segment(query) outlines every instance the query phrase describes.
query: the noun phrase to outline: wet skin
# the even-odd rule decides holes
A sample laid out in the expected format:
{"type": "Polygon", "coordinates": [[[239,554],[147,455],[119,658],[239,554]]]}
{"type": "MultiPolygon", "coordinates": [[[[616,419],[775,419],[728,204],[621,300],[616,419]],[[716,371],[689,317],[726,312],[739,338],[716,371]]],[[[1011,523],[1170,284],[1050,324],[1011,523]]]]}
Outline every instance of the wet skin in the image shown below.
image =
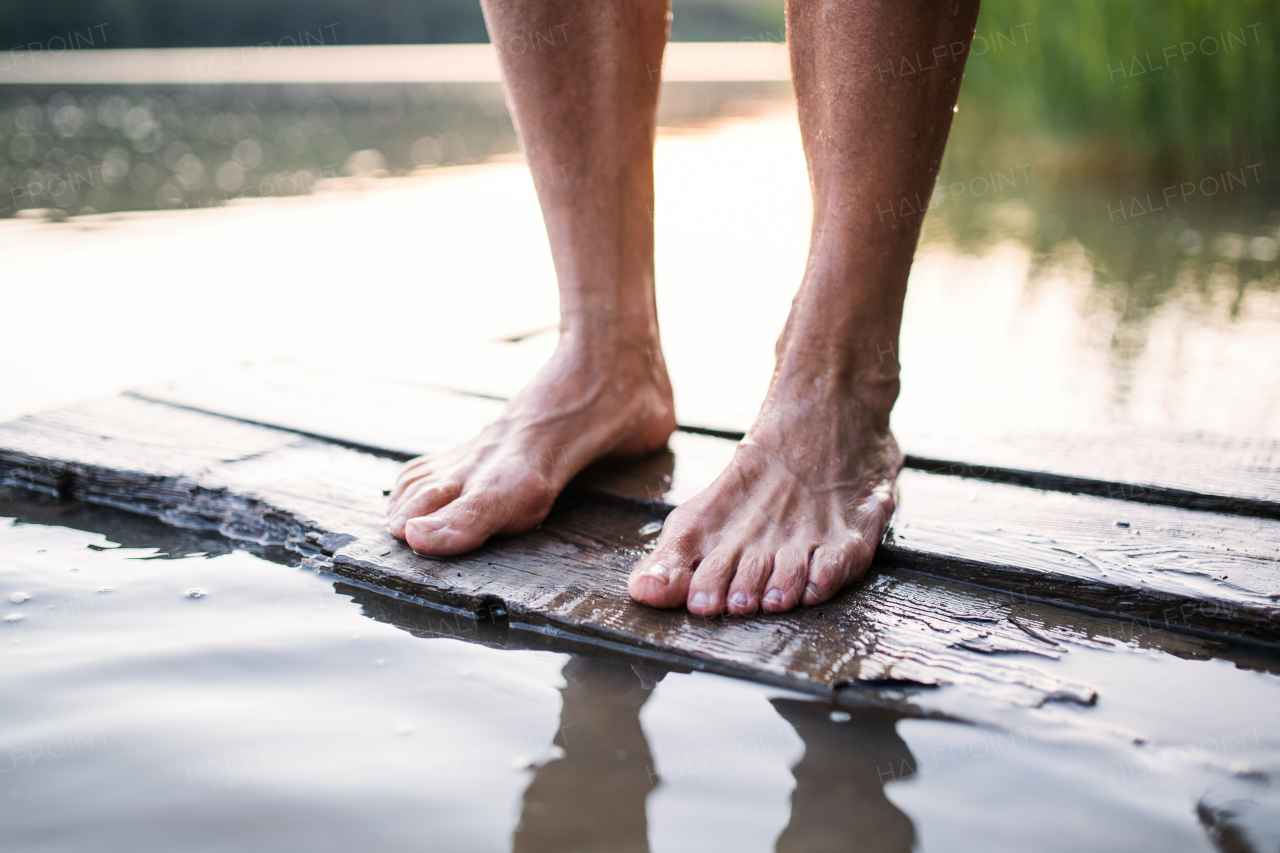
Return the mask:
{"type": "MultiPolygon", "coordinates": [[[[634,570],[628,587],[635,600],[657,607],[687,606],[696,615],[775,613],[827,600],[865,573],[893,510],[893,485],[903,458],[889,430],[889,415],[899,390],[898,335],[906,283],[918,236],[921,216],[884,216],[903,199],[927,199],[934,185],[976,19],[978,2],[872,2],[868,0],[789,0],[787,9],[793,80],[815,207],[808,265],[776,349],[776,366],[764,405],[727,469],[712,485],[670,514],[654,551],[634,570]],[[932,61],[932,70],[899,77],[904,56],[913,69],[932,61]]],[[[452,452],[408,462],[392,492],[388,513],[391,532],[423,555],[453,555],[476,548],[492,535],[527,530],[545,518],[557,493],[586,465],[603,456],[640,454],[663,446],[676,424],[659,340],[653,286],[653,144],[656,128],[657,78],[667,35],[664,2],[485,0],[486,21],[500,54],[509,104],[536,183],[561,290],[561,340],[554,357],[482,435],[452,452]],[[560,41],[534,52],[501,49],[553,26],[560,41]]]]}

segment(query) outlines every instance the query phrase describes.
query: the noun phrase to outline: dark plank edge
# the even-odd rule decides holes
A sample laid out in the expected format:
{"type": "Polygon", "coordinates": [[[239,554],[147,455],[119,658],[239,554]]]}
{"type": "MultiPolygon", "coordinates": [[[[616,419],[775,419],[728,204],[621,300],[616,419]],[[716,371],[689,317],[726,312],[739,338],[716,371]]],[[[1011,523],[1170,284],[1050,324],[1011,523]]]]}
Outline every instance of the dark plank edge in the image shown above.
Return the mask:
{"type": "MultiPolygon", "coordinates": [[[[1111,480],[1056,473],[1052,471],[976,464],[957,459],[938,458],[906,454],[903,465],[907,468],[941,476],[953,476],[1040,489],[1177,508],[1280,520],[1280,497],[1276,500],[1196,491],[1127,480],[1111,480]]],[[[419,455],[405,449],[384,447],[328,433],[281,425],[191,404],[165,395],[134,390],[123,393],[136,399],[173,406],[251,424],[285,430],[329,443],[399,461],[406,461],[419,455]]],[[[680,432],[738,442],[746,435],[741,431],[682,424],[677,427],[680,432]]],[[[442,393],[500,402],[505,400],[501,397],[431,385],[432,390],[442,393]]]]}
{"type": "Polygon", "coordinates": [[[173,401],[160,396],[153,396],[138,391],[129,390],[122,392],[122,396],[150,403],[158,404],[242,423],[285,432],[313,439],[337,446],[400,462],[408,461],[421,455],[407,451],[388,448],[344,438],[330,434],[315,432],[225,413],[215,410],[173,401]]]}
{"type": "MultiPolygon", "coordinates": [[[[324,434],[223,413],[218,411],[176,402],[135,391],[124,391],[120,396],[251,425],[293,434],[378,457],[400,462],[406,462],[422,454],[364,443],[324,434]]],[[[595,500],[627,508],[642,509],[653,513],[656,519],[664,519],[676,506],[661,500],[640,498],[625,494],[597,489],[571,481],[565,489],[566,494],[588,494],[595,500]]],[[[468,395],[487,399],[502,400],[482,395],[468,395]]],[[[457,393],[445,388],[441,388],[448,393],[457,393]]]]}
{"type": "Polygon", "coordinates": [[[979,465],[957,461],[937,459],[906,455],[905,467],[931,474],[963,477],[1040,489],[1187,509],[1280,520],[1280,500],[1275,501],[1234,496],[1202,493],[1181,489],[1145,484],[1102,480],[1042,471],[979,465]]]}
{"type": "MultiPolygon", "coordinates": [[[[469,610],[441,602],[439,588],[423,583],[419,585],[401,576],[388,574],[381,565],[340,553],[310,558],[309,566],[322,568],[370,589],[382,588],[394,591],[398,599],[433,607],[443,607],[455,613],[515,630],[566,641],[570,640],[668,667],[677,667],[757,681],[816,696],[830,698],[835,695],[835,687],[762,670],[754,667],[683,652],[674,652],[621,631],[612,631],[604,626],[578,623],[571,632],[558,624],[558,620],[491,595],[472,596],[469,610]]],[[[933,685],[917,684],[917,688],[930,689],[933,685]]]]}
{"type": "Polygon", "coordinates": [[[925,709],[908,701],[913,694],[937,689],[936,685],[923,685],[913,682],[873,681],[835,686],[834,691],[807,689],[788,680],[763,678],[756,670],[732,674],[713,665],[704,665],[680,655],[639,648],[630,643],[603,639],[585,640],[582,636],[551,626],[482,618],[440,606],[424,599],[406,595],[316,567],[316,573],[333,578],[335,591],[349,596],[363,607],[368,617],[424,637],[439,637],[484,645],[491,648],[533,650],[572,654],[587,654],[624,664],[654,667],[665,672],[688,673],[698,671],[743,678],[831,702],[836,706],[885,709],[911,717],[969,724],[968,720],[934,709],[925,709]]]}
{"type": "MultiPolygon", "coordinates": [[[[904,467],[936,475],[956,476],[1033,488],[1181,508],[1280,520],[1280,501],[1204,493],[1183,489],[1114,480],[1103,480],[1044,471],[975,464],[956,460],[934,458],[905,454],[904,467]]],[[[680,424],[677,428],[683,432],[741,442],[746,434],[739,431],[680,424]]]]}
{"type": "Polygon", "coordinates": [[[905,574],[944,579],[1004,596],[1016,601],[1050,605],[1099,618],[1117,620],[1151,629],[1187,634],[1208,640],[1241,643],[1269,652],[1280,650],[1280,629],[1269,620],[1259,620],[1251,611],[1217,599],[1190,599],[1141,589],[1106,587],[1061,574],[1039,575],[1037,586],[1048,586],[1068,594],[1051,596],[1024,583],[1020,588],[1016,583],[1029,577],[1026,573],[1004,571],[1005,567],[955,558],[942,558],[927,552],[918,552],[881,545],[873,560],[873,567],[889,569],[905,574]],[[1118,605],[1117,599],[1123,599],[1124,607],[1105,605],[1111,603],[1118,605]]]}

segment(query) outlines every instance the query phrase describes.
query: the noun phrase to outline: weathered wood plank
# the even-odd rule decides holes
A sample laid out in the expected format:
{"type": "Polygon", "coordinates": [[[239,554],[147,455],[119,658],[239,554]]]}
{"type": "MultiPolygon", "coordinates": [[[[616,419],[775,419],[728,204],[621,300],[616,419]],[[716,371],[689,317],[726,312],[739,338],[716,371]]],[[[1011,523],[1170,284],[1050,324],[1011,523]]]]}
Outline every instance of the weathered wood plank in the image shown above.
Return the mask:
{"type": "MultiPolygon", "coordinates": [[[[1044,544],[1012,538],[1011,566],[979,561],[980,583],[1010,587],[1015,594],[987,593],[964,584],[892,570],[912,558],[908,547],[884,548],[883,568],[827,606],[761,619],[700,619],[682,611],[653,611],[625,597],[626,575],[655,537],[648,531],[665,509],[658,505],[601,501],[583,492],[564,497],[539,531],[496,540],[468,556],[441,561],[415,555],[384,532],[380,490],[396,472],[396,462],[279,430],[256,427],[155,403],[122,398],[0,425],[0,466],[6,481],[138,511],[179,525],[218,530],[231,537],[287,547],[337,574],[475,616],[497,613],[518,628],[620,649],[669,665],[697,667],[825,693],[845,684],[965,684],[1015,702],[1041,702],[1053,697],[1088,703],[1092,688],[1064,683],[1036,667],[1036,659],[1061,653],[1010,615],[1012,609],[1059,593],[1064,579],[1106,588],[1110,580],[1081,579],[1068,559],[1059,572],[1036,562],[1044,544]],[[221,423],[228,426],[226,441],[210,441],[221,423]],[[174,450],[185,434],[194,437],[187,451],[174,450]]],[[[1275,639],[1275,610],[1243,608],[1216,618],[1254,639],[1275,639]]],[[[1203,628],[1202,598],[1156,590],[1146,595],[1179,606],[1194,605],[1186,620],[1166,620],[1170,629],[1203,628]]],[[[921,480],[1022,493],[1023,489],[917,474],[921,480]]],[[[1106,547],[1107,538],[1085,525],[1073,547],[1106,547]]],[[[1090,605],[1133,611],[1111,597],[1090,605]]],[[[941,569],[967,580],[962,560],[941,569]]],[[[907,541],[918,534],[909,514],[903,531],[907,541]]],[[[1276,530],[1262,527],[1261,538],[1275,544],[1276,530]]],[[[1254,560],[1225,550],[1224,561],[1254,560]]],[[[908,487],[903,506],[915,502],[908,487]]]]}
{"type": "Polygon", "coordinates": [[[1280,643],[1280,521],[1185,510],[906,471],[900,478],[900,503],[877,559],[941,576],[1152,622],[1239,635],[1280,643]]]}
{"type": "MultiPolygon", "coordinates": [[[[1204,434],[1187,434],[1165,429],[1115,429],[1086,433],[997,432],[896,424],[899,440],[908,454],[907,467],[918,470],[1136,502],[1280,519],[1280,441],[1204,434]]],[[[138,390],[141,396],[262,423],[284,426],[305,433],[408,456],[440,449],[460,441],[497,416],[506,384],[472,380],[488,397],[463,392],[453,401],[450,387],[278,363],[213,371],[138,390]],[[432,416],[442,409],[453,413],[446,419],[432,416]]],[[[710,427],[693,425],[684,429],[737,440],[744,425],[710,427]]],[[[467,360],[511,358],[499,343],[467,360]]]]}
{"type": "MultiPolygon", "coordinates": [[[[986,482],[976,477],[938,476],[908,469],[899,481],[900,506],[878,557],[925,572],[1135,618],[1272,641],[1280,628],[1280,527],[1273,520],[1175,509],[1123,499],[1082,496],[986,482]]],[[[207,400],[210,407],[241,418],[248,415],[312,433],[335,435],[350,443],[379,448],[394,458],[451,447],[500,412],[502,403],[433,389],[357,379],[285,365],[250,370],[259,379],[230,384],[223,373],[175,385],[174,398],[187,404],[207,400]],[[260,393],[252,390],[254,381],[271,383],[260,393]],[[418,431],[424,443],[413,444],[418,431]]],[[[583,473],[577,484],[619,496],[677,504],[701,489],[723,469],[734,449],[730,440],[677,432],[668,451],[635,463],[602,463],[583,473]]]]}
{"type": "Polygon", "coordinates": [[[1133,502],[1181,507],[1280,520],[1280,441],[1154,429],[1117,428],[1090,433],[978,432],[973,430],[907,431],[900,437],[911,453],[908,466],[922,471],[963,476],[1072,493],[1112,498],[1133,502]]]}
{"type": "Polygon", "coordinates": [[[308,564],[461,614],[497,617],[518,629],[623,650],[658,662],[745,676],[828,696],[842,684],[891,682],[925,687],[959,683],[1006,701],[1034,704],[1052,700],[1091,702],[1094,689],[1050,676],[1035,666],[1038,655],[992,655],[966,649],[966,643],[988,643],[1010,652],[1029,649],[1027,634],[1012,624],[969,620],[945,615],[958,601],[946,584],[878,576],[829,607],[752,620],[701,619],[680,611],[657,611],[634,604],[625,595],[626,576],[653,536],[640,532],[658,516],[645,505],[602,502],[581,494],[560,501],[542,528],[518,537],[500,538],[464,558],[430,559],[416,555],[382,529],[380,488],[398,467],[394,461],[277,430],[236,423],[227,442],[210,442],[199,438],[226,419],[126,398],[0,425],[0,469],[6,482],[147,513],[177,525],[214,530],[245,541],[278,544],[305,556],[308,564]],[[181,457],[188,474],[149,449],[148,433],[164,448],[188,434],[198,437],[181,457]]]}

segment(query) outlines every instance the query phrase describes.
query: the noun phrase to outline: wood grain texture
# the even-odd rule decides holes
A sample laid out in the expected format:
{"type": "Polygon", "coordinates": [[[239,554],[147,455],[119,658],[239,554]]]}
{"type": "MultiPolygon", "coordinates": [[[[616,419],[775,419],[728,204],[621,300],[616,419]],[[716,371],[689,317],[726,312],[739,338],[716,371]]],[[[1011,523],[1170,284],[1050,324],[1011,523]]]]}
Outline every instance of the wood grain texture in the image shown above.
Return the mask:
{"type": "MultiPolygon", "coordinates": [[[[992,483],[968,469],[951,466],[942,477],[908,469],[899,481],[899,507],[878,558],[921,571],[1134,618],[1271,641],[1280,640],[1280,526],[1272,519],[1169,508],[1132,499],[1136,485],[1112,484],[1110,498],[992,483]]],[[[501,402],[426,387],[359,379],[285,364],[246,368],[243,381],[230,382],[222,371],[152,391],[180,403],[322,435],[401,458],[447,448],[463,440],[501,411],[501,402]]],[[[733,452],[733,442],[712,436],[677,432],[666,450],[635,462],[598,464],[581,474],[575,485],[621,497],[675,505],[694,495],[723,470],[733,452]]],[[[1242,455],[1222,449],[1224,459],[1240,461],[1242,455]]],[[[1064,466],[1077,464],[1065,453],[1064,466]]],[[[1270,462],[1254,460],[1261,471],[1270,462]]]]}
{"type": "Polygon", "coordinates": [[[899,481],[900,503],[876,560],[1075,606],[1166,624],[1239,635],[1270,642],[1280,641],[1280,521],[1171,508],[906,471],[899,481]]]}
{"type": "MultiPolygon", "coordinates": [[[[625,594],[626,575],[656,538],[652,523],[666,512],[662,504],[603,499],[584,489],[565,495],[540,529],[515,537],[499,537],[470,555],[448,559],[421,558],[383,530],[382,489],[399,467],[395,461],[291,433],[124,397],[0,424],[0,475],[6,483],[144,513],[178,526],[218,531],[230,538],[289,549],[315,568],[333,571],[360,585],[545,638],[583,643],[665,665],[743,676],[817,694],[847,694],[866,701],[885,692],[958,685],[1005,703],[1093,702],[1094,688],[1058,679],[1041,664],[1064,655],[1074,642],[1107,648],[1135,644],[1140,637],[1191,657],[1214,653],[1228,641],[1186,636],[1180,629],[1201,627],[1199,611],[1154,630],[1139,620],[1087,616],[1044,601],[1062,577],[1107,586],[1077,574],[1070,559],[1051,572],[1035,558],[1045,547],[1013,536],[1008,565],[978,561],[990,574],[978,580],[992,586],[1017,577],[1023,584],[1004,593],[904,569],[914,552],[900,545],[887,549],[869,577],[823,607],[753,619],[705,619],[680,611],[658,611],[635,604],[625,594]]],[[[1086,524],[1073,545],[1097,549],[1112,541],[1086,524]]],[[[918,474],[920,478],[979,489],[1027,490],[918,474]]],[[[907,542],[922,534],[909,514],[903,532],[907,542]]],[[[1171,602],[1201,605],[1205,599],[1164,593],[1171,602]]],[[[1231,566],[1255,556],[1223,551],[1231,566]]]]}
{"type": "Polygon", "coordinates": [[[1046,489],[1118,499],[1132,502],[1182,507],[1280,520],[1280,441],[1197,433],[1188,434],[1166,429],[1118,428],[1090,433],[978,432],[971,430],[906,432],[900,438],[911,453],[909,466],[921,471],[970,477],[1046,489]]]}

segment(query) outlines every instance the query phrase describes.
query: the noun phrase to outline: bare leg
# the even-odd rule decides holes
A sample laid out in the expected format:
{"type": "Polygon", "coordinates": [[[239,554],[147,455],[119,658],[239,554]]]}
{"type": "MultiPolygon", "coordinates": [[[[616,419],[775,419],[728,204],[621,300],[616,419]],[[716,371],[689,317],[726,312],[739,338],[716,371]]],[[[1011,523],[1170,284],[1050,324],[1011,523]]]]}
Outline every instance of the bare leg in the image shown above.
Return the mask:
{"type": "Polygon", "coordinates": [[[776,350],[776,368],[765,404],[727,470],[707,489],[669,515],[656,548],[631,576],[631,595],[658,608],[685,605],[695,614],[775,612],[824,601],[865,573],[894,507],[893,484],[903,460],[889,429],[889,415],[899,390],[897,343],[905,287],[918,236],[920,218],[898,219],[898,230],[885,230],[878,211],[906,199],[927,199],[935,181],[977,15],[978,0],[789,0],[787,10],[793,77],[814,202],[814,218],[808,267],[776,350]],[[893,90],[894,75],[879,71],[892,62],[898,71],[933,64],[932,78],[920,84],[919,74],[903,78],[913,85],[893,90]]]}
{"type": "Polygon", "coordinates": [[[509,104],[535,181],[560,285],[561,335],[558,350],[532,383],[511,400],[503,417],[466,445],[444,454],[408,462],[392,492],[388,514],[390,531],[424,554],[449,555],[474,549],[492,535],[529,529],[544,519],[555,497],[578,471],[601,456],[639,454],[662,447],[675,426],[670,387],[660,350],[653,287],[652,170],[659,69],[667,35],[667,4],[659,0],[483,0],[491,40],[498,45],[509,104]]]}

